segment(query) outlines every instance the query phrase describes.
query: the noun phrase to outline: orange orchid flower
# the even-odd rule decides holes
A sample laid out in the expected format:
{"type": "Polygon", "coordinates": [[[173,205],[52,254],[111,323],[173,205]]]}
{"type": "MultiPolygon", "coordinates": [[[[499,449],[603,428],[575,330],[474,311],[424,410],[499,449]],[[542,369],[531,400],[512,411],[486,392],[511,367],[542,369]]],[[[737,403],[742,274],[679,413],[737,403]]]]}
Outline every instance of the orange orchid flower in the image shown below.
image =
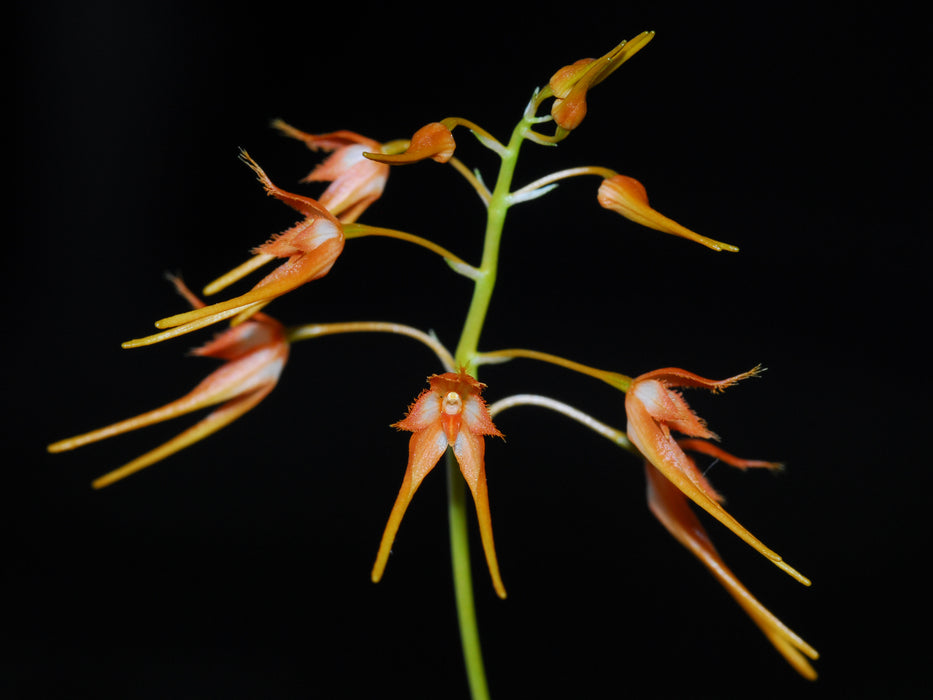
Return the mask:
{"type": "Polygon", "coordinates": [[[453,156],[456,146],[450,127],[440,122],[434,122],[424,126],[414,133],[406,149],[400,153],[383,152],[365,153],[366,158],[381,163],[391,165],[400,165],[413,163],[430,158],[436,162],[445,163],[453,156]]]}
{"type": "MultiPolygon", "coordinates": [[[[186,395],[162,407],[91,432],[54,443],[47,448],[54,453],[69,450],[218,404],[223,404],[193,426],[159,447],[94,481],[93,488],[102,488],[170,456],[226,426],[259,404],[273,389],[288,358],[289,350],[283,326],[274,319],[262,313],[254,315],[249,321],[228,329],[203,346],[193,351],[195,355],[225,360],[224,364],[208,376],[186,395]]],[[[204,304],[188,290],[180,279],[171,278],[177,289],[196,308],[204,304]]]]}
{"type": "Polygon", "coordinates": [[[364,157],[363,152],[383,153],[383,144],[351,131],[344,130],[318,135],[309,134],[298,130],[281,120],[274,120],[273,126],[290,137],[302,141],[310,149],[334,152],[304,178],[302,182],[332,182],[318,199],[319,204],[344,223],[354,223],[364,211],[383,194],[390,168],[386,165],[364,157]]]}
{"type": "MultiPolygon", "coordinates": [[[[645,467],[648,486],[648,500],[650,510],[671,534],[703,563],[762,631],[771,643],[800,674],[811,681],[818,675],[807,659],[817,660],[819,653],[785,625],[756,599],[725,564],[713,545],[707,533],[680,490],[649,462],[645,467]]],[[[699,440],[681,440],[679,446],[713,455],[724,462],[742,469],[749,467],[781,468],[779,464],[750,460],[741,460],[710,444],[699,440]]]]}
{"type": "Polygon", "coordinates": [[[599,59],[582,59],[560,69],[550,78],[549,86],[555,97],[551,110],[551,114],[558,126],[568,131],[575,129],[581,123],[587,112],[586,96],[589,89],[601,82],[654,38],[654,32],[646,31],[630,40],[622,42],[599,59]]]}
{"type": "Polygon", "coordinates": [[[314,199],[290,193],[274,185],[262,169],[244,152],[241,157],[255,172],[267,193],[304,215],[304,219],[264,244],[254,249],[254,257],[207,286],[204,293],[215,293],[276,258],[285,258],[284,262],[255,285],[251,291],[237,297],[159,320],[155,325],[165,331],[147,337],[123,343],[123,347],[137,347],[162,341],[234,317],[234,323],[242,322],[273,300],[308,282],[322,277],[328,273],[343,250],[345,239],[341,223],[314,199]]]}
{"type": "Polygon", "coordinates": [[[692,411],[680,393],[671,387],[703,388],[717,392],[760,372],[757,367],[749,371],[723,380],[710,380],[678,368],[669,368],[652,371],[635,378],[626,394],[625,404],[628,437],[646,459],[685,495],[777,566],[802,583],[809,585],[810,581],[783,561],[780,555],[767,547],[738,522],[723,508],[720,497],[711,487],[671,434],[672,429],[694,438],[716,438],[701,419],[692,411]]]}
{"type": "Polygon", "coordinates": [[[447,449],[451,447],[474,499],[483,547],[495,590],[501,598],[507,597],[495,554],[484,462],[484,435],[502,436],[493,423],[485,403],[480,395],[485,386],[462,370],[428,377],[430,388],[423,391],[412,405],[404,419],[393,426],[413,433],[409,445],[409,460],[401,488],[389,517],[372,572],[372,580],[377,583],[382,577],[392,545],[404,514],[421,482],[435,466],[447,449]]]}
{"type": "Polygon", "coordinates": [[[624,175],[617,175],[603,180],[598,191],[598,201],[602,207],[611,210],[640,225],[694,241],[717,251],[738,252],[737,247],[698,234],[659,213],[650,206],[645,188],[638,180],[624,175]]]}

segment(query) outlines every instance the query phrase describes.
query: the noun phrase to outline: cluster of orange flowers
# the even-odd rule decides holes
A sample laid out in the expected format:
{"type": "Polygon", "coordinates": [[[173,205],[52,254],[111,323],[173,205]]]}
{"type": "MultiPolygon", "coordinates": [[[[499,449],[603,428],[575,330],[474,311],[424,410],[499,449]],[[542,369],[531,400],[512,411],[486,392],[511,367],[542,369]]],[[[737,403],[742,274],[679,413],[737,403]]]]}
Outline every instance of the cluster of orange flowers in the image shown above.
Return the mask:
{"type": "MultiPolygon", "coordinates": [[[[253,249],[253,257],[205,287],[204,293],[211,296],[276,259],[282,262],[245,293],[214,304],[203,304],[178,278],[172,281],[193,309],[156,321],[157,333],[125,343],[124,347],[139,347],[172,338],[230,319],[231,326],[194,353],[225,362],[186,395],[158,409],[51,445],[50,452],[64,451],[211,406],[215,407],[206,417],[165,444],[92,482],[95,488],[103,487],[154,463],[219,430],[260,403],[273,389],[289,356],[290,337],[287,328],[261,311],[277,298],[329,273],[343,251],[348,230],[383,192],[392,166],[430,159],[444,163],[452,160],[456,145],[451,130],[464,121],[455,119],[427,124],[408,139],[382,143],[346,130],[312,136],[278,120],[275,125],[282,133],[328,155],[303,181],[330,183],[317,199],[281,190],[244,151],[241,158],[252,168],[267,193],[302,216],[294,225],[253,249]]],[[[811,679],[816,675],[808,660],[817,658],[816,652],[761,605],[723,563],[687,500],[692,501],[797,580],[810,583],[743,527],[722,507],[722,500],[697,467],[690,453],[707,454],[735,467],[777,469],[780,464],[735,458],[710,441],[717,438],[689,407],[677,388],[700,388],[717,392],[757,373],[757,369],[723,380],[710,380],[680,369],[667,367],[630,379],[621,375],[627,421],[626,438],[644,459],[651,510],[664,526],[709,569],[800,674],[811,679]]],[[[484,460],[484,436],[501,436],[481,395],[484,386],[463,368],[428,377],[429,384],[396,427],[411,432],[408,465],[380,545],[371,578],[380,580],[401,520],[417,488],[450,447],[475,501],[484,551],[496,592],[506,597],[494,548],[484,460]]],[[[553,98],[550,115],[557,128],[553,137],[538,136],[541,142],[560,140],[580,125],[587,111],[587,93],[649,42],[654,33],[646,32],[597,59],[583,59],[556,72],[538,98],[553,98]]],[[[695,233],[650,208],[645,188],[636,179],[600,168],[602,178],[598,191],[598,204],[641,225],[698,242],[715,250],[737,251],[735,247],[695,233]]]]}

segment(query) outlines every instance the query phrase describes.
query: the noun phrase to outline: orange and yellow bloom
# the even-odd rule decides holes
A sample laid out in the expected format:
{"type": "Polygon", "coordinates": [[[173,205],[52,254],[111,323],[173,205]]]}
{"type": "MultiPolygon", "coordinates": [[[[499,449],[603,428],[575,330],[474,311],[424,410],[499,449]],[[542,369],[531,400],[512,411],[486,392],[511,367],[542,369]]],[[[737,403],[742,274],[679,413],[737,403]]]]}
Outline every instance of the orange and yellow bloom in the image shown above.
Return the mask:
{"type": "Polygon", "coordinates": [[[421,482],[436,465],[447,449],[451,447],[473,497],[479,523],[482,543],[495,590],[501,598],[507,597],[495,554],[484,462],[484,437],[488,435],[502,436],[493,423],[481,394],[484,385],[462,370],[458,373],[450,372],[428,378],[430,388],[423,391],[409,409],[407,416],[394,427],[413,432],[409,445],[409,459],[402,485],[388,520],[372,572],[372,580],[377,583],[382,577],[392,545],[404,514],[421,482]]]}
{"type": "MultiPolygon", "coordinates": [[[[226,361],[186,395],[162,407],[91,432],[54,443],[48,447],[50,452],[62,452],[215,405],[222,404],[193,426],[159,447],[94,481],[94,488],[101,488],[160,461],[223,428],[259,404],[275,387],[289,354],[284,328],[279,322],[264,314],[256,314],[247,321],[225,331],[203,346],[193,351],[195,355],[220,359],[226,361]]],[[[178,290],[196,307],[204,305],[176,278],[174,282],[178,290]]]]}
{"type": "Polygon", "coordinates": [[[274,185],[265,172],[244,152],[242,158],[254,171],[268,194],[301,213],[305,217],[290,228],[254,249],[254,257],[206,287],[205,292],[210,294],[222,289],[274,259],[282,257],[285,261],[257,283],[251,291],[228,300],[162,319],[154,324],[164,332],[124,343],[124,347],[136,347],[154,343],[196,330],[233,317],[235,323],[242,322],[273,300],[299,287],[328,273],[343,250],[345,239],[341,223],[316,200],[288,192],[274,185]]]}
{"type": "Polygon", "coordinates": [[[649,228],[688,239],[717,251],[738,252],[738,247],[712,239],[696,233],[651,208],[649,204],[646,190],[638,180],[624,175],[616,175],[603,180],[598,191],[598,201],[603,208],[611,210],[636,223],[649,228]]]}
{"type": "Polygon", "coordinates": [[[385,149],[381,152],[366,153],[365,156],[372,161],[392,165],[400,165],[418,162],[429,158],[437,162],[446,163],[453,155],[456,145],[449,126],[440,122],[432,122],[419,129],[413,134],[404,151],[395,153],[390,149],[385,149]]]}
{"type": "MultiPolygon", "coordinates": [[[[818,652],[784,624],[755,598],[726,565],[714,547],[705,529],[689,505],[682,491],[678,488],[650,463],[646,463],[645,468],[648,487],[648,501],[650,510],[674,537],[703,563],[762,631],[775,648],[780,652],[796,671],[809,680],[816,679],[817,673],[807,659],[818,659],[818,652]]],[[[780,468],[779,464],[754,460],[739,459],[702,440],[683,440],[678,442],[683,449],[691,449],[711,455],[732,466],[742,469],[751,467],[780,468]]],[[[693,460],[687,456],[688,461],[693,465],[693,460]]]]}
{"type": "Polygon", "coordinates": [[[582,59],[560,69],[549,79],[549,87],[555,98],[551,110],[551,114],[558,126],[568,131],[575,129],[581,123],[587,112],[586,100],[589,89],[601,82],[654,38],[654,32],[646,31],[627,41],[622,42],[606,54],[598,59],[582,59]]]}
{"type": "MultiPolygon", "coordinates": [[[[48,446],[57,453],[198,410],[211,409],[207,416],[168,442],[92,482],[95,488],[104,487],[171,455],[231,423],[262,401],[275,387],[289,355],[290,343],[336,333],[387,332],[415,339],[432,349],[447,373],[433,375],[395,427],[410,433],[406,471],[383,532],[371,573],[374,583],[382,578],[404,516],[422,482],[444,456],[452,474],[455,460],[474,501],[484,554],[496,594],[507,597],[495,551],[485,466],[485,437],[502,436],[491,418],[504,408],[525,404],[549,407],[581,423],[638,457],[646,468],[649,508],[667,530],[705,565],[799,673],[811,679],[817,652],[763,607],[725,565],[688,501],[693,501],[781,569],[807,586],[810,582],[735,520],[688,452],[709,455],[737,468],[780,468],[776,463],[738,459],[709,441],[719,439],[690,408],[677,388],[701,388],[717,392],[757,373],[759,368],[717,382],[674,367],[631,377],[546,353],[520,348],[481,353],[480,343],[496,285],[507,212],[514,206],[549,194],[561,180],[582,176],[599,177],[598,205],[645,227],[691,240],[718,251],[738,251],[734,246],[699,235],[653,209],[641,182],[600,165],[560,169],[517,189],[512,188],[522,141],[555,146],[579,126],[587,113],[589,92],[653,39],[654,32],[643,32],[597,59],[583,59],[560,69],[531,98],[506,143],[470,120],[455,116],[421,126],[411,137],[383,143],[348,130],[309,135],[277,119],[272,126],[314,151],[327,153],[301,182],[326,183],[317,199],[281,190],[244,151],[241,157],[255,173],[267,194],[300,213],[300,221],[252,250],[252,258],[205,286],[204,294],[213,295],[275,261],[276,267],[245,293],[207,306],[175,278],[175,286],[195,309],[157,320],[158,333],[124,343],[124,348],[149,345],[227,320],[231,327],[193,353],[225,361],[189,393],[157,409],[48,446]],[[342,254],[347,239],[381,237],[413,243],[443,258],[452,270],[473,284],[473,294],[453,353],[430,332],[387,321],[344,321],[308,324],[287,328],[263,313],[267,304],[311,281],[327,275],[342,254]],[[429,160],[450,165],[479,196],[487,212],[481,258],[475,267],[430,239],[397,229],[357,222],[383,196],[391,166],[429,160]],[[538,394],[516,394],[487,407],[482,397],[485,386],[469,373],[477,365],[523,357],[551,363],[598,379],[625,393],[626,432],[603,423],[574,407],[538,394]],[[461,126],[501,161],[494,182],[461,160],[452,131],[461,126]]],[[[447,493],[452,571],[465,661],[472,697],[488,697],[476,627],[469,548],[466,489],[455,473],[447,493]]],[[[447,288],[426,280],[421,286],[442,295],[447,288]]],[[[417,274],[401,280],[416,285],[423,279],[417,274]]]]}
{"type": "Polygon", "coordinates": [[[332,151],[331,155],[304,177],[303,182],[331,182],[318,199],[318,203],[343,223],[354,223],[364,211],[383,194],[389,174],[389,166],[365,157],[364,153],[383,153],[384,144],[351,131],[344,130],[318,135],[309,134],[298,130],[281,120],[275,120],[272,125],[283,133],[304,143],[311,150],[332,151]]]}
{"type": "Polygon", "coordinates": [[[810,581],[783,561],[782,557],[766,546],[730,515],[721,504],[721,500],[674,437],[672,430],[693,438],[716,439],[716,435],[706,427],[706,423],[692,411],[680,393],[673,388],[702,388],[717,392],[736,384],[740,380],[757,375],[759,368],[722,380],[710,380],[678,368],[667,368],[646,373],[635,378],[626,394],[627,433],[630,440],[649,463],[686,496],[777,566],[802,583],[809,585],[810,581]]]}

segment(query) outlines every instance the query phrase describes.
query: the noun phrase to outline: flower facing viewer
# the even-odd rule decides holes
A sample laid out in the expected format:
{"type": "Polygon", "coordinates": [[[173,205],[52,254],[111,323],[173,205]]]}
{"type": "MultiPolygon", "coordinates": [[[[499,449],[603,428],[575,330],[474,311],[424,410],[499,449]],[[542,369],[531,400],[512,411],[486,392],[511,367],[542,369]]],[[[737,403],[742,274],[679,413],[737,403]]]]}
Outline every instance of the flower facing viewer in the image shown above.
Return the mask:
{"type": "Polygon", "coordinates": [[[413,433],[409,445],[409,460],[401,488],[388,520],[372,572],[372,580],[377,583],[382,577],[393,542],[404,514],[414,494],[427,474],[434,468],[447,449],[451,447],[474,499],[483,547],[495,590],[501,598],[506,596],[495,553],[484,463],[484,435],[502,436],[492,421],[485,403],[480,395],[484,385],[462,370],[428,377],[430,388],[422,392],[410,408],[406,417],[394,426],[413,433]]]}
{"type": "MultiPolygon", "coordinates": [[[[274,388],[288,357],[289,349],[283,325],[264,314],[257,314],[249,320],[225,331],[203,346],[193,351],[195,355],[220,359],[226,361],[186,395],[162,407],[91,432],[54,443],[47,448],[51,452],[61,452],[183,415],[206,407],[222,404],[196,424],[161,446],[93,481],[94,488],[101,488],[166,458],[226,426],[259,404],[274,388]]],[[[176,288],[196,307],[204,305],[176,278],[172,278],[176,288]]]]}
{"type": "Polygon", "coordinates": [[[690,408],[682,396],[673,387],[702,388],[717,392],[733,385],[741,380],[758,374],[759,368],[722,380],[710,380],[678,368],[667,368],[650,372],[635,378],[626,394],[625,405],[628,437],[650,464],[685,495],[777,566],[802,583],[809,585],[810,581],[784,562],[780,555],[767,547],[729,514],[721,504],[721,498],[712,488],[672,435],[672,429],[689,437],[717,439],[715,435],[690,408]]]}

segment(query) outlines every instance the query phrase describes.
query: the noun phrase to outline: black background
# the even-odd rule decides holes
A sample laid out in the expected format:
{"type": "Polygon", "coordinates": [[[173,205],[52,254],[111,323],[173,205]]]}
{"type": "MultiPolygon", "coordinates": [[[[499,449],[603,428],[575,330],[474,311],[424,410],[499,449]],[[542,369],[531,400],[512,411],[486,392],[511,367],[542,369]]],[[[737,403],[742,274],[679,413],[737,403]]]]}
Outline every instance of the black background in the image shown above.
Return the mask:
{"type": "MultiPolygon", "coordinates": [[[[294,213],[266,196],[236,155],[242,146],[286,189],[315,193],[296,183],[318,159],[267,127],[278,116],[311,133],[350,128],[380,140],[406,137],[422,124],[448,116],[468,117],[505,139],[533,90],[561,66],[651,28],[655,41],[593,93],[584,125],[555,150],[526,145],[517,182],[583,163],[609,166],[645,182],[655,207],[695,230],[742,247],[732,256],[640,228],[596,206],[594,178],[573,181],[509,216],[498,285],[481,346],[536,348],[633,375],[671,364],[721,378],[764,363],[767,373],[716,398],[692,392],[688,399],[736,454],[786,461],[785,474],[710,472],[735,516],[815,582],[809,590],[793,582],[713,522],[708,529],[729,564],[764,603],[822,652],[817,683],[800,680],[721,589],[647,512],[640,464],[578,426],[540,409],[511,410],[496,421],[508,440],[488,444],[487,463],[498,550],[510,599],[495,598],[478,551],[475,566],[478,612],[493,697],[914,697],[923,694],[929,612],[921,573],[929,541],[927,369],[929,217],[928,60],[921,20],[894,3],[850,3],[816,11],[784,3],[664,3],[534,4],[523,17],[481,6],[257,5],[163,2],[15,3],[13,201],[17,227],[5,242],[7,416],[2,632],[15,650],[2,661],[5,697],[235,698],[466,697],[448,573],[443,474],[431,474],[407,514],[382,584],[368,582],[369,567],[404,470],[408,437],[390,429],[438,366],[424,347],[392,336],[345,336],[298,344],[276,392],[235,426],[116,486],[94,493],[88,482],[181,430],[182,420],[62,455],[46,455],[45,444],[163,404],[190,389],[212,366],[183,352],[211,334],[125,352],[118,343],[148,333],[153,320],[184,308],[161,275],[180,271],[195,288],[243,260],[250,247],[292,223],[294,213]]],[[[330,275],[269,307],[285,323],[374,319],[411,323],[454,345],[471,288],[434,256],[402,242],[352,240],[330,275]]],[[[482,207],[450,168],[429,163],[393,171],[386,194],[362,221],[417,232],[477,261],[481,243],[482,207]]],[[[548,366],[520,361],[483,370],[490,401],[522,390],[547,393],[622,427],[622,396],[607,387],[548,366]]],[[[494,158],[458,130],[458,156],[493,178],[494,158]]]]}

